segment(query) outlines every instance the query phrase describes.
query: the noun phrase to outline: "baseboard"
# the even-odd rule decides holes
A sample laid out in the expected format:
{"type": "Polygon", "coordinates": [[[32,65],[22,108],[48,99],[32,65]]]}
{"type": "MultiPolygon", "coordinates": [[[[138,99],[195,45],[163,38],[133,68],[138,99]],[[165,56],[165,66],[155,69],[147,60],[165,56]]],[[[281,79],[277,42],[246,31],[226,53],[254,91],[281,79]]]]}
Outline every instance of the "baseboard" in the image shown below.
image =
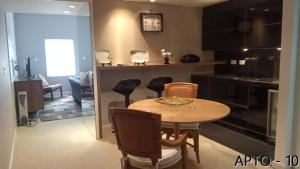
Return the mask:
{"type": "Polygon", "coordinates": [[[16,128],[14,132],[12,147],[11,150],[10,160],[9,165],[9,169],[12,169],[12,166],[14,154],[15,147],[16,133],[16,128]]]}
{"type": "Polygon", "coordinates": [[[280,163],[275,161],[273,161],[272,164],[273,169],[286,169],[285,163],[284,165],[281,161],[280,163]]]}

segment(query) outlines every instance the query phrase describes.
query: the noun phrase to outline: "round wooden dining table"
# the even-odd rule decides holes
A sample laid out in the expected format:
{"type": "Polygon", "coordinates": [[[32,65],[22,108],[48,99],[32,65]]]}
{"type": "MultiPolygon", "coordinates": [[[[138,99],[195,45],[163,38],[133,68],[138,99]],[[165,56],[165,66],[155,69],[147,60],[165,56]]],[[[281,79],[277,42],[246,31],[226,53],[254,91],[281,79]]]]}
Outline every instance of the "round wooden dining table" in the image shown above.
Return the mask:
{"type": "Polygon", "coordinates": [[[229,107],[221,103],[213,101],[201,99],[191,99],[192,103],[181,105],[175,105],[163,104],[158,102],[154,99],[148,99],[135,102],[131,104],[128,108],[138,110],[145,111],[158,114],[161,114],[161,121],[168,123],[174,123],[174,127],[175,137],[178,138],[180,133],[180,124],[185,123],[206,122],[215,121],[223,118],[229,115],[230,111],[229,107]]]}

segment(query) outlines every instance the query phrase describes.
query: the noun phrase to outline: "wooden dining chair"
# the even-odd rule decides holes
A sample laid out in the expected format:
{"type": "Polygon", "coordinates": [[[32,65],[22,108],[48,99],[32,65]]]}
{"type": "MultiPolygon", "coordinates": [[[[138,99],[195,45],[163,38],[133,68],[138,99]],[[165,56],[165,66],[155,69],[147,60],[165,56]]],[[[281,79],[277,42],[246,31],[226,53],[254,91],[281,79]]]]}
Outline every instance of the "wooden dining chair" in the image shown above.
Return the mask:
{"type": "Polygon", "coordinates": [[[186,143],[187,133],[183,133],[179,138],[173,141],[169,140],[163,140],[161,137],[161,115],[141,111],[122,108],[111,108],[112,118],[116,136],[118,148],[122,152],[123,156],[121,160],[122,169],[146,169],[150,168],[163,169],[185,169],[185,163],[186,143]]]}
{"type": "MultiPolygon", "coordinates": [[[[165,88],[166,96],[168,97],[177,96],[175,97],[192,98],[197,98],[198,88],[198,84],[182,82],[174,82],[176,83],[171,83],[165,84],[165,88]]],[[[196,158],[198,163],[200,163],[199,150],[199,123],[187,123],[183,124],[180,124],[180,130],[188,133],[189,137],[193,139],[193,144],[187,143],[189,145],[193,147],[196,154],[196,158]]],[[[174,125],[169,123],[162,123],[162,132],[163,130],[167,134],[167,138],[169,138],[172,132],[173,134],[174,130],[174,125]]]]}

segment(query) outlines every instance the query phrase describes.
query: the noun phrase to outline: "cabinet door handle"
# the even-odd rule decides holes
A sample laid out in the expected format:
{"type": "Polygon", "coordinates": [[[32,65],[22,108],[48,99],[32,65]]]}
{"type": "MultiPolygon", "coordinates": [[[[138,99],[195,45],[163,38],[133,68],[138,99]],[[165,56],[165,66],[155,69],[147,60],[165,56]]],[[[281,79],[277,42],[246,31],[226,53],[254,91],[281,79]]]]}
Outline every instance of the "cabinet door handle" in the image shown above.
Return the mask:
{"type": "Polygon", "coordinates": [[[272,95],[270,91],[268,91],[268,99],[267,114],[267,127],[266,134],[269,138],[270,134],[270,129],[271,125],[270,127],[271,123],[270,125],[271,121],[270,123],[271,113],[271,111],[270,113],[271,109],[270,107],[271,105],[271,97],[272,95]]]}

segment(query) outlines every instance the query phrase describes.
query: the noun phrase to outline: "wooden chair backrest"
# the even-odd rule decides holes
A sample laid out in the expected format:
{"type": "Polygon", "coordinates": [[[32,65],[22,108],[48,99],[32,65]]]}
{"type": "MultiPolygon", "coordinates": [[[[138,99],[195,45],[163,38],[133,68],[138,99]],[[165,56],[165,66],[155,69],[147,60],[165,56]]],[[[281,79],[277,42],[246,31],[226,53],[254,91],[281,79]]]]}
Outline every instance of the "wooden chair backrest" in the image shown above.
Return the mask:
{"type": "Polygon", "coordinates": [[[166,96],[169,97],[175,96],[179,97],[190,98],[197,98],[198,88],[198,84],[182,82],[173,82],[175,83],[171,83],[165,84],[165,86],[166,96]]]}
{"type": "Polygon", "coordinates": [[[111,108],[112,115],[112,119],[114,127],[117,140],[118,148],[122,151],[124,158],[128,154],[140,157],[147,158],[151,158],[153,166],[157,163],[158,159],[161,158],[161,115],[152,113],[134,110],[117,108],[111,108]]]}

